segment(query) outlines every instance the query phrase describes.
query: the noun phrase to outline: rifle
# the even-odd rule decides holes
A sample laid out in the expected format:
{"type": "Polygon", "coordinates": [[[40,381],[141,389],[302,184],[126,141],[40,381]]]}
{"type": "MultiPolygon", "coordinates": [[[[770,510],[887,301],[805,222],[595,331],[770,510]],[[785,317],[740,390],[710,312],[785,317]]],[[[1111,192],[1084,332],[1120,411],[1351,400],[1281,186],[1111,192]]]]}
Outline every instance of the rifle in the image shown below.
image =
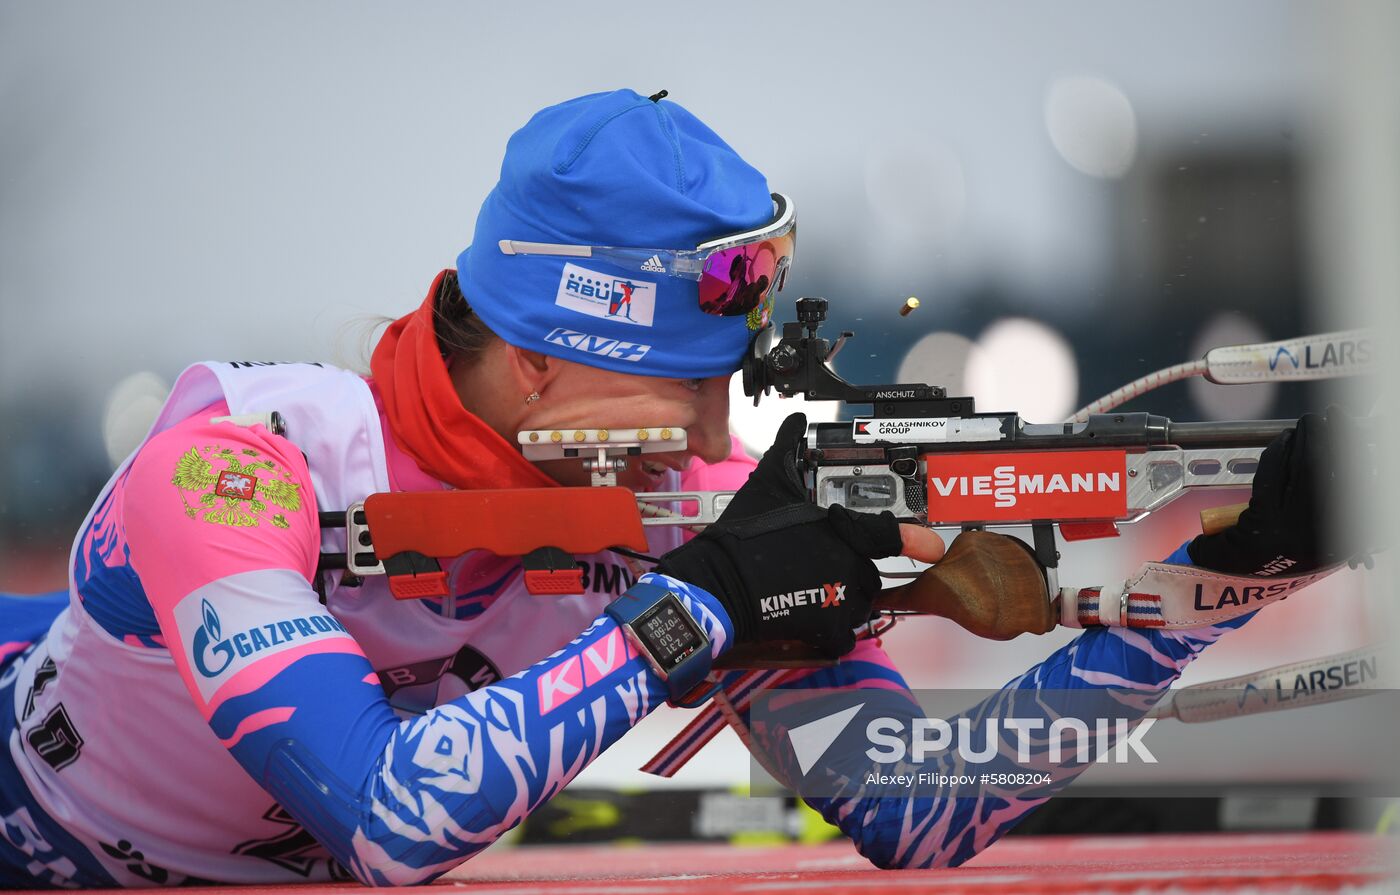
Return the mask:
{"type": "MultiPolygon", "coordinates": [[[[1335,333],[1283,342],[1215,349],[1202,361],[1175,367],[1120,389],[1061,424],[1030,424],[1013,412],[978,413],[972,397],[949,396],[944,388],[925,384],[850,385],[830,365],[853,332],[842,332],[835,345],[819,335],[829,307],[822,297],[796,301],[797,320],[760,331],[742,365],[743,389],[756,403],[767,393],[870,406],[868,414],[846,422],[812,424],[797,461],[815,504],[875,512],[889,510],[901,521],[971,533],[990,527],[1029,526],[1037,571],[1042,611],[1060,597],[1058,536],[1068,541],[1115,536],[1118,524],[1138,521],[1189,491],[1249,488],[1263,448],[1296,420],[1176,422],[1156,414],[1101,412],[1156,385],[1195,374],[1224,383],[1355,375],[1370,362],[1370,343],[1362,332],[1335,333]]],[[[351,577],[386,574],[395,597],[449,596],[436,556],[454,556],[476,549],[524,557],[527,585],[533,593],[581,593],[581,575],[571,555],[615,547],[626,556],[646,549],[645,525],[683,525],[698,529],[717,520],[734,492],[633,492],[616,487],[616,474],[633,454],[685,450],[684,429],[654,427],[623,430],[525,431],[517,437],[527,460],[576,458],[591,470],[592,487],[373,495],[342,513],[322,513],[322,526],[347,528],[347,552],[322,554],[321,570],[344,569],[351,577]]],[[[886,611],[950,615],[979,634],[996,637],[1000,628],[985,622],[1004,608],[982,606],[982,630],[962,616],[946,589],[908,588],[885,590],[876,607],[886,611]]],[[[1006,569],[1028,567],[1014,550],[963,534],[938,567],[972,568],[957,559],[974,548],[997,550],[1006,569]]],[[[1132,623],[1126,586],[1118,613],[1078,612],[1078,623],[1132,623]]],[[[1025,590],[1022,580],[977,580],[970,588],[995,595],[1025,590]]],[[[998,619],[1016,632],[1049,628],[1023,615],[998,619]]],[[[1232,524],[1241,504],[1211,519],[1212,528],[1232,524]]],[[[779,664],[808,662],[796,649],[779,664]]]]}
{"type": "MultiPolygon", "coordinates": [[[[1118,523],[1136,522],[1191,490],[1248,488],[1263,448],[1296,420],[1178,422],[1150,413],[1094,413],[1063,424],[1027,424],[1017,413],[977,413],[973,397],[952,397],[941,387],[922,384],[850,385],[829,364],[853,333],[844,331],[834,346],[818,334],[827,312],[826,299],[804,298],[797,301],[797,321],[786,323],[775,345],[758,338],[743,368],[744,392],[758,401],[767,392],[870,406],[870,412],[846,422],[812,424],[798,464],[810,477],[812,498],[819,506],[843,505],[868,512],[891,511],[900,521],[940,527],[1030,526],[1036,556],[1054,579],[1058,565],[1055,529],[1067,540],[1113,536],[1118,523]]],[[[644,524],[709,524],[724,508],[728,494],[720,493],[640,493],[639,501],[653,504],[684,503],[699,509],[682,517],[652,516],[644,524]]]]}
{"type": "MultiPolygon", "coordinates": [[[[757,401],[771,389],[783,396],[871,405],[870,415],[849,422],[811,425],[799,462],[807,474],[813,500],[824,505],[844,501],[853,508],[892,511],[904,521],[962,530],[934,571],[959,557],[958,546],[988,527],[1030,525],[1036,558],[1045,566],[1046,602],[1071,597],[1079,604],[1065,619],[1079,624],[1100,622],[1097,600],[1105,589],[1059,590],[1055,529],[1066,540],[1114,536],[1119,523],[1137,522],[1189,491],[1249,488],[1264,446],[1297,420],[1179,423],[1148,413],[1107,413],[1122,403],[1159,386],[1197,375],[1221,384],[1356,376],[1370,364],[1370,343],[1363,332],[1333,333],[1280,342],[1213,349],[1203,359],[1152,373],[1097,400],[1060,425],[1028,425],[1015,413],[978,414],[971,398],[948,396],[943,388],[919,384],[853,386],[836,375],[829,363],[853,333],[843,332],[834,346],[817,335],[826,315],[826,301],[802,298],[797,304],[798,321],[784,325],[780,341],[758,339],[743,368],[745,393],[757,401]],[[1057,468],[1066,486],[1049,501],[1057,468]]],[[[787,671],[773,668],[746,673],[736,694],[720,693],[641,770],[671,777],[734,715],[745,711],[756,692],[780,685],[787,671]]],[[[1266,685],[1269,675],[1351,661],[1375,663],[1375,647],[1188,689],[1179,701],[1165,701],[1159,716],[1198,721],[1277,709],[1278,705],[1223,706],[1219,689],[1266,685]]],[[[988,606],[968,606],[968,595],[990,594],[993,605],[1006,591],[982,581],[974,587],[952,586],[960,600],[950,606],[926,599],[940,592],[925,587],[909,597],[910,586],[882,591],[878,609],[944,615],[985,636],[967,623],[968,613],[988,606]]],[[[639,501],[686,502],[697,509],[687,514],[657,513],[646,524],[711,522],[722,511],[728,496],[719,492],[637,496],[639,501]]],[[[1125,581],[1115,623],[1151,627],[1163,624],[1163,614],[1131,589],[1125,581]]],[[[1202,528],[1211,533],[1233,524],[1247,503],[1202,511],[1202,528]]],[[[1027,614],[998,616],[1006,607],[992,605],[993,630],[1004,620],[1011,631],[1036,630],[1027,614]]],[[[1312,702],[1349,698],[1355,690],[1330,690],[1312,702]]],[[[1247,592],[1250,582],[1221,577],[1225,587],[1247,592]]],[[[1012,608],[1033,609],[1033,600],[1016,602],[1012,608]]],[[[772,662],[747,661],[744,666],[773,666],[772,662]]],[[[1298,580],[1303,586],[1326,572],[1298,580]]],[[[995,570],[1017,558],[1008,554],[995,570]]]]}

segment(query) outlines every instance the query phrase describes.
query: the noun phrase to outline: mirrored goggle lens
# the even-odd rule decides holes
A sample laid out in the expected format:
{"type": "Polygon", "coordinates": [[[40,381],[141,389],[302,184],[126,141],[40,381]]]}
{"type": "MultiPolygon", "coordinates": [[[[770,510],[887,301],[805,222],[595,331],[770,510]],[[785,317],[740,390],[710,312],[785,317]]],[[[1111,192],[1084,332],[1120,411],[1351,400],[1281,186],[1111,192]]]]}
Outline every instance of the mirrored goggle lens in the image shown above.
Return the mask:
{"type": "Polygon", "coordinates": [[[765,297],[776,288],[780,290],[795,249],[795,227],[784,235],[715,252],[707,258],[699,286],[700,308],[706,313],[723,316],[737,316],[746,315],[761,304],[765,297]]]}

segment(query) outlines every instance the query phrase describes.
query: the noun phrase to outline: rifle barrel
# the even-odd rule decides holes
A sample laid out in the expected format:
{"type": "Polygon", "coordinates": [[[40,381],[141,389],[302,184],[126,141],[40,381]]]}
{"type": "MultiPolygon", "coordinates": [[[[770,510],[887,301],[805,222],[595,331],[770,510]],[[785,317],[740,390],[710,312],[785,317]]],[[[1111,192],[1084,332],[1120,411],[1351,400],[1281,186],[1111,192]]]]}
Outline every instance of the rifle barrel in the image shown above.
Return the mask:
{"type": "Polygon", "coordinates": [[[1184,448],[1215,447],[1247,447],[1266,446],[1282,432],[1294,428],[1297,423],[1295,419],[1240,421],[1175,422],[1169,425],[1168,442],[1184,448]]]}

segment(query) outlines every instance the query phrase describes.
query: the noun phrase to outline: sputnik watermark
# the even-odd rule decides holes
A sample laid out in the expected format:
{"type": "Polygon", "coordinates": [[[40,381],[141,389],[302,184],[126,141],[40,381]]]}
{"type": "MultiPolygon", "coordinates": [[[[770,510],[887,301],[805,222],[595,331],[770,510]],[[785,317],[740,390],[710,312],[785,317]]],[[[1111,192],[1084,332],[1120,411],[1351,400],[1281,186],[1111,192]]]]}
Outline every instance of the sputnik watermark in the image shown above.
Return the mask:
{"type": "Polygon", "coordinates": [[[900,763],[910,758],[917,764],[953,751],[965,762],[979,764],[994,760],[1001,754],[1002,739],[998,729],[1015,735],[1017,761],[1025,765],[1032,760],[1032,751],[1055,765],[1070,756],[1078,763],[1129,763],[1134,755],[1142,762],[1156,764],[1157,759],[1142,741],[1157,719],[1096,718],[1091,740],[1089,725],[1079,718],[1060,718],[1048,723],[1044,718],[987,718],[981,748],[976,748],[971,718],[957,718],[954,725],[941,718],[915,718],[909,726],[900,718],[877,718],[867,722],[866,735],[873,745],[864,753],[875,763],[900,763]],[[1041,730],[1046,732],[1043,738],[1035,737],[1041,730]]]}
{"type": "Polygon", "coordinates": [[[1392,743],[1400,736],[1400,690],[1378,688],[1365,676],[1315,671],[1233,689],[1184,690],[1167,694],[1124,687],[1045,688],[1013,687],[997,691],[928,690],[908,691],[885,687],[795,690],[780,688],[756,692],[747,706],[755,741],[765,752],[750,765],[755,788],[780,784],[803,796],[858,798],[1034,798],[1101,793],[1159,795],[1168,787],[1173,795],[1219,796],[1223,782],[1256,774],[1259,743],[1267,743],[1271,762],[1297,769],[1293,774],[1327,777],[1327,794],[1342,797],[1395,792],[1392,743]],[[1201,766],[1202,754],[1214,756],[1208,767],[1201,766]],[[1085,774],[1081,787],[1070,784],[1085,774]]]}
{"type": "MultiPolygon", "coordinates": [[[[978,726],[968,716],[951,720],[916,717],[912,719],[881,716],[865,722],[866,758],[878,765],[901,765],[905,762],[921,763],[954,756],[967,765],[984,765],[1009,759],[1009,745],[1014,740],[1016,760],[1022,767],[1036,761],[1054,766],[1068,760],[1083,766],[1092,763],[1126,763],[1136,761],[1155,765],[1156,757],[1142,740],[1157,719],[1093,719],[1092,730],[1087,720],[1065,716],[1049,722],[1041,717],[989,717],[978,726]]],[[[811,771],[866,705],[860,703],[788,730],[788,739],[803,775],[811,771]]],[[[988,775],[945,775],[941,773],[903,773],[891,776],[877,770],[868,774],[870,783],[971,783],[988,775]]]]}

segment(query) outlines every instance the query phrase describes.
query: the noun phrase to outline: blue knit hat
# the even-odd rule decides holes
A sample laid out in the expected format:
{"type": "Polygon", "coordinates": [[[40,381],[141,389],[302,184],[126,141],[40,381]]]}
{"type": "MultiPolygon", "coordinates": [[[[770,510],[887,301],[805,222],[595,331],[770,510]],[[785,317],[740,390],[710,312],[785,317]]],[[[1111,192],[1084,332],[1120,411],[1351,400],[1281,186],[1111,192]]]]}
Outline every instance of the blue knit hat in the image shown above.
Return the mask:
{"type": "Polygon", "coordinates": [[[499,240],[689,250],[708,240],[764,225],[772,218],[773,208],[766,179],[696,117],[675,102],[650,100],[629,89],[577,98],[539,111],[509,140],[498,183],[486,199],[477,218],[473,244],[458,257],[459,283],[473,309],[495,333],[512,345],[619,372],[679,378],[700,378],[730,374],[738,368],[751,335],[744,317],[718,317],[700,311],[697,282],[619,266],[591,258],[507,255],[498,248],[499,240]]]}

